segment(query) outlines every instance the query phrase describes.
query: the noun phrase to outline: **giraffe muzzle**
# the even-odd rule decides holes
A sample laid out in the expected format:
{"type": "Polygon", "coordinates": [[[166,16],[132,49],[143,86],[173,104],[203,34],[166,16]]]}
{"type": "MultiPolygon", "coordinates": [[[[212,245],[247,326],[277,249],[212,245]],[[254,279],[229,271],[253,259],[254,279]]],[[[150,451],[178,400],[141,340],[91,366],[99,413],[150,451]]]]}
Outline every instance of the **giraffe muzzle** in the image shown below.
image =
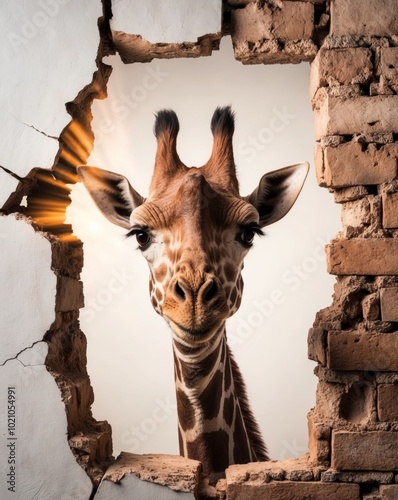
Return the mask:
{"type": "Polygon", "coordinates": [[[219,279],[213,276],[208,274],[199,278],[194,276],[188,277],[179,275],[174,277],[171,281],[168,288],[163,306],[163,313],[173,330],[180,338],[185,337],[189,337],[190,341],[194,339],[201,342],[205,339],[212,336],[228,315],[227,301],[219,279]]]}

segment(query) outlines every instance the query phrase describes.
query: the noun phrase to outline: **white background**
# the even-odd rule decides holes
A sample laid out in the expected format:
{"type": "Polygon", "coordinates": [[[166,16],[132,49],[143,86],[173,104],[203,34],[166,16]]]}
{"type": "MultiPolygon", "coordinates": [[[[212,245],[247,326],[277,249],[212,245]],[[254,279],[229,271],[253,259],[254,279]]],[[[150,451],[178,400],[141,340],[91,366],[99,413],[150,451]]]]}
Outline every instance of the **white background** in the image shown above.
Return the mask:
{"type": "MultiPolygon", "coordinates": [[[[152,132],[155,112],[162,108],[175,109],[180,121],[178,151],[183,162],[189,166],[202,166],[210,155],[212,140],[209,123],[215,107],[231,104],[236,113],[235,154],[242,195],[250,193],[265,172],[304,160],[311,162],[311,171],[298,201],[286,218],[267,229],[267,237],[256,240],[255,247],[246,258],[244,272],[245,290],[241,308],[227,325],[231,345],[246,382],[251,403],[272,458],[281,459],[301,455],[307,451],[307,413],[313,405],[317,379],[313,374],[314,362],[307,360],[307,334],[319,309],[330,304],[334,279],[326,273],[323,245],[340,230],[339,212],[331,194],[316,185],[313,158],[314,139],[313,120],[309,99],[309,65],[244,66],[234,60],[230,38],[224,38],[220,50],[208,58],[192,59],[156,60],[148,64],[123,65],[116,56],[106,60],[114,68],[108,86],[109,99],[94,102],[93,125],[97,140],[88,164],[122,173],[143,196],[147,195],[157,145],[152,132]]],[[[132,239],[124,240],[124,230],[112,225],[99,213],[82,185],[73,187],[73,202],[67,213],[76,233],[84,242],[85,263],[83,275],[86,306],[81,315],[81,326],[88,339],[88,369],[95,395],[93,413],[98,420],[107,419],[113,427],[114,452],[127,451],[139,453],[178,453],[171,337],[164,320],[153,311],[149,301],[147,265],[132,239]]]]}

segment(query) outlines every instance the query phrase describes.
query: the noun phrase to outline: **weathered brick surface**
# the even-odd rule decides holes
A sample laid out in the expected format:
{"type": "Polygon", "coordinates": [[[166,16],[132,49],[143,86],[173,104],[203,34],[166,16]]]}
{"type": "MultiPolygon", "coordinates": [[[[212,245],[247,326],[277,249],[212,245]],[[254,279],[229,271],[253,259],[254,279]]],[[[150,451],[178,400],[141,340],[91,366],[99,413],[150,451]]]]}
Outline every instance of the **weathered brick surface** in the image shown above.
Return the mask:
{"type": "Polygon", "coordinates": [[[240,500],[244,499],[259,500],[301,500],[305,499],[312,500],[360,500],[360,495],[359,485],[354,484],[334,483],[310,482],[275,481],[270,483],[262,484],[231,484],[228,480],[227,493],[228,500],[240,500]]]}
{"type": "Polygon", "coordinates": [[[398,33],[398,26],[397,5],[396,0],[366,0],[366,9],[363,0],[334,0],[331,4],[331,34],[335,36],[356,35],[361,35],[386,36],[398,33]]]}
{"type": "Polygon", "coordinates": [[[372,185],[391,182],[397,175],[398,143],[393,143],[378,147],[374,144],[370,144],[366,147],[357,142],[348,142],[335,147],[324,147],[323,158],[317,158],[317,174],[319,185],[336,188],[360,185],[372,185]]]}
{"type": "Polygon", "coordinates": [[[332,435],[332,468],[344,470],[367,470],[390,471],[398,469],[398,432],[379,431],[363,432],[334,431],[332,435]]]}
{"type": "Polygon", "coordinates": [[[398,384],[383,384],[378,386],[378,396],[377,400],[378,404],[378,416],[381,421],[398,421],[398,384]]]}
{"type": "Polygon", "coordinates": [[[380,486],[380,500],[397,500],[398,498],[398,485],[384,485],[380,486]]]}
{"type": "Polygon", "coordinates": [[[326,356],[325,352],[326,340],[326,336],[324,330],[316,328],[310,328],[308,335],[308,358],[312,360],[316,361],[323,365],[327,364],[326,363],[326,356]]]}
{"type": "Polygon", "coordinates": [[[363,84],[369,81],[373,71],[372,54],[369,48],[353,48],[351,49],[338,49],[332,50],[320,49],[315,59],[311,64],[310,83],[310,94],[312,98],[315,94],[316,90],[320,87],[339,85],[363,84]]]}
{"type": "Polygon", "coordinates": [[[314,59],[318,49],[311,38],[314,26],[314,8],[313,3],[306,1],[286,1],[282,0],[277,3],[249,3],[245,8],[232,11],[231,21],[231,34],[236,59],[246,64],[261,63],[270,63],[291,62],[295,63],[314,59]]]}
{"type": "Polygon", "coordinates": [[[398,95],[366,96],[359,96],[351,98],[336,97],[330,96],[326,93],[319,96],[315,105],[315,133],[317,141],[327,135],[347,135],[363,133],[379,133],[398,132],[398,95]]]}
{"type": "Polygon", "coordinates": [[[380,61],[379,65],[378,70],[382,83],[384,84],[396,86],[398,85],[398,47],[385,47],[380,49],[380,61]]]}
{"type": "Polygon", "coordinates": [[[328,273],[339,275],[394,275],[398,274],[398,240],[395,239],[357,238],[351,239],[336,239],[326,246],[327,267],[328,273]]]}
{"type": "Polygon", "coordinates": [[[398,322],[398,287],[393,287],[389,288],[382,288],[380,291],[381,313],[382,320],[387,321],[398,322]]]}
{"type": "Polygon", "coordinates": [[[328,368],[335,370],[339,370],[350,371],[354,370],[371,371],[398,371],[398,333],[359,333],[355,331],[332,331],[328,333],[328,368]]]}
{"type": "Polygon", "coordinates": [[[243,9],[236,10],[232,14],[232,38],[234,43],[238,43],[244,41],[256,42],[263,39],[297,40],[310,38],[313,31],[313,15],[314,9],[312,4],[308,2],[300,2],[282,1],[278,7],[276,4],[266,4],[262,8],[256,3],[251,3],[243,9]]]}
{"type": "Polygon", "coordinates": [[[322,423],[315,422],[314,415],[310,412],[308,416],[309,454],[309,459],[311,463],[319,465],[320,464],[328,464],[330,459],[330,446],[331,428],[322,423]]]}
{"type": "Polygon", "coordinates": [[[383,228],[398,228],[398,192],[393,193],[383,193],[382,197],[383,209],[383,228]]]}

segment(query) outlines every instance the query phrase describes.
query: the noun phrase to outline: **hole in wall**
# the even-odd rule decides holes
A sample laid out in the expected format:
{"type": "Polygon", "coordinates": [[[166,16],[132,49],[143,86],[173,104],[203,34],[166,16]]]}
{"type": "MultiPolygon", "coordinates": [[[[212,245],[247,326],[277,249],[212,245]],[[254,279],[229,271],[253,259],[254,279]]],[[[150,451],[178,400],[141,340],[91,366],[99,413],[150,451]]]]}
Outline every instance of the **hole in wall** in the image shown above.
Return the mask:
{"type": "MultiPolygon", "coordinates": [[[[152,132],[155,111],[171,107],[178,115],[181,127],[178,142],[179,155],[186,165],[202,165],[207,161],[211,148],[210,119],[216,106],[231,104],[236,113],[236,131],[234,137],[234,152],[242,194],[250,193],[265,172],[304,160],[311,162],[311,170],[302,193],[292,210],[283,220],[268,228],[266,238],[257,241],[254,248],[246,258],[243,274],[245,286],[241,308],[227,323],[228,338],[246,383],[251,405],[272,458],[281,460],[307,452],[307,413],[314,404],[316,378],[313,374],[314,363],[307,359],[307,333],[318,310],[330,304],[334,278],[326,273],[323,247],[340,228],[338,209],[327,192],[316,185],[313,158],[314,137],[312,112],[308,95],[309,65],[244,66],[234,60],[230,37],[222,39],[220,50],[208,58],[159,60],[144,64],[125,65],[115,56],[105,61],[114,67],[108,85],[108,99],[93,104],[95,147],[87,163],[124,174],[141,194],[146,195],[153,169],[156,145],[152,132]]],[[[73,187],[68,216],[77,236],[84,241],[85,263],[82,276],[84,282],[86,307],[81,311],[81,326],[88,339],[88,370],[95,393],[94,416],[111,422],[115,456],[121,451],[140,453],[178,453],[178,445],[171,338],[167,324],[152,310],[148,290],[148,269],[134,242],[124,239],[124,232],[106,221],[96,208],[80,183],[73,187]]]]}

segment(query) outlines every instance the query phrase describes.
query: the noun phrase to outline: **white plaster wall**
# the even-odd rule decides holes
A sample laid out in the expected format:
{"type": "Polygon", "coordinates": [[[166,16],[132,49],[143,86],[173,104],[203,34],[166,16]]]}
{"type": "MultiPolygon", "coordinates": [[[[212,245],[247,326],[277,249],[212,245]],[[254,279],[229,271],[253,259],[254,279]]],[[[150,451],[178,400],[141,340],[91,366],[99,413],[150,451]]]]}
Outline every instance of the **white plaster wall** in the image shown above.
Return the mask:
{"type": "MultiPolygon", "coordinates": [[[[230,39],[222,39],[221,51],[208,58],[184,60],[156,60],[149,64],[123,65],[116,56],[107,60],[114,68],[108,87],[108,100],[95,103],[93,126],[98,140],[88,163],[125,174],[141,194],[146,195],[152,171],[156,146],[152,132],[154,113],[161,108],[173,108],[179,116],[181,129],[178,141],[179,154],[186,165],[201,165],[208,159],[211,147],[210,119],[216,106],[231,104],[236,112],[235,152],[242,194],[248,194],[264,172],[303,160],[312,162],[314,141],[313,120],[308,94],[309,65],[261,66],[243,66],[234,60],[230,39]]],[[[328,192],[317,187],[313,168],[296,205],[286,218],[267,230],[267,236],[258,241],[246,260],[244,272],[245,290],[241,309],[228,323],[230,341],[245,378],[253,408],[273,458],[283,458],[302,455],[307,449],[307,413],[314,403],[316,378],[313,374],[314,363],[307,360],[307,334],[317,311],[331,303],[333,278],[326,274],[323,246],[339,229],[338,210],[328,192]]],[[[114,451],[178,453],[171,344],[169,329],[149,304],[147,267],[132,240],[124,241],[124,232],[106,221],[94,206],[83,186],[74,187],[69,219],[84,242],[85,258],[84,279],[86,304],[81,317],[82,327],[88,338],[88,366],[95,393],[94,413],[96,418],[109,420],[113,428],[114,451]]]]}
{"type": "MultiPolygon", "coordinates": [[[[0,221],[0,498],[24,500],[41,499],[89,499],[92,489],[91,480],[77,463],[68,444],[66,414],[60,391],[45,365],[48,345],[41,341],[55,319],[56,277],[52,268],[51,243],[23,218],[1,215],[0,221]]],[[[85,86],[91,83],[99,41],[97,21],[103,10],[99,0],[87,0],[83,5],[77,0],[3,0],[0,11],[0,60],[2,71],[0,90],[0,165],[17,176],[0,168],[0,208],[17,186],[16,176],[24,177],[35,167],[49,168],[54,164],[59,147],[58,138],[71,118],[66,111],[65,104],[74,99],[85,86]]]]}
{"type": "Polygon", "coordinates": [[[113,17],[111,21],[112,30],[139,35],[151,43],[173,43],[196,42],[198,38],[206,34],[221,32],[221,12],[222,0],[202,0],[198,2],[194,0],[164,0],[160,2],[156,0],[113,0],[112,5],[113,17]]]}

